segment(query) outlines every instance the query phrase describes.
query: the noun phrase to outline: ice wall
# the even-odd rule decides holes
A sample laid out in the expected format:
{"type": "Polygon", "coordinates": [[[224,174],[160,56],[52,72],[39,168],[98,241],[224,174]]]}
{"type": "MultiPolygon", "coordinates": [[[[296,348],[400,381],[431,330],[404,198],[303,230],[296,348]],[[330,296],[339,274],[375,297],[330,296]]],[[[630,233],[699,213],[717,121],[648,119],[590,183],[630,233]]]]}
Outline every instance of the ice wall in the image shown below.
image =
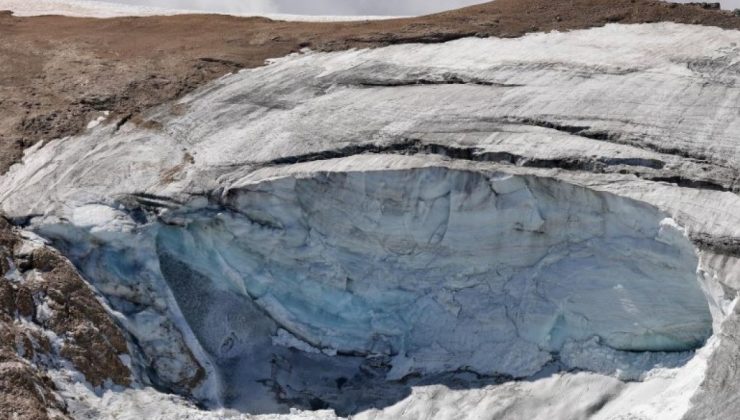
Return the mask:
{"type": "MultiPolygon", "coordinates": [[[[711,320],[706,300],[696,279],[697,259],[688,238],[658,211],[642,204],[548,180],[504,175],[489,177],[478,173],[433,168],[417,170],[319,174],[305,179],[285,178],[229,192],[227,202],[228,211],[194,218],[186,227],[162,227],[157,238],[159,257],[176,258],[213,281],[213,288],[248,296],[280,326],[314,347],[345,354],[384,354],[395,358],[393,376],[467,369],[483,374],[507,374],[518,378],[534,374],[570,341],[583,342],[597,336],[608,348],[630,351],[678,351],[696,349],[711,333],[711,320]]],[[[202,303],[200,318],[218,309],[219,302],[202,303]]]]}
{"type": "MultiPolygon", "coordinates": [[[[264,381],[276,384],[278,389],[296,388],[346,409],[338,393],[310,383],[322,375],[335,381],[356,376],[367,359],[377,360],[382,377],[366,380],[369,388],[380,389],[384,381],[466,371],[485,376],[528,377],[544,369],[582,369],[634,379],[656,366],[679,366],[712,334],[712,318],[696,274],[698,259],[684,231],[653,206],[545,178],[428,167],[419,169],[321,172],[262,181],[225,191],[217,203],[197,200],[170,211],[157,222],[141,225],[139,235],[116,233],[106,230],[85,234],[61,225],[46,225],[40,229],[76,260],[107,295],[121,294],[121,288],[132,288],[119,310],[128,310],[140,332],[143,344],[169,339],[156,323],[147,323],[131,304],[144,289],[149,300],[169,302],[171,318],[185,331],[191,330],[212,367],[211,399],[252,412],[280,411],[282,401],[264,381]],[[279,370],[270,363],[278,355],[292,361],[279,370]]],[[[171,374],[188,367],[174,355],[162,369],[171,374]]]]}

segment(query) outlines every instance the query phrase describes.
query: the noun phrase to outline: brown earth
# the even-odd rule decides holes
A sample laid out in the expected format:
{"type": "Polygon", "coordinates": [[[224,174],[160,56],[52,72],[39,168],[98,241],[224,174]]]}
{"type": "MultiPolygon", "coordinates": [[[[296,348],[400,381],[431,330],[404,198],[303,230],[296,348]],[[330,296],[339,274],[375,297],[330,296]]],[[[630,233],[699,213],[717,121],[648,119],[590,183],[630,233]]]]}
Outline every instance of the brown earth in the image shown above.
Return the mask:
{"type": "Polygon", "coordinates": [[[419,18],[347,23],[317,23],[272,21],[264,18],[243,18],[215,15],[98,19],[51,16],[23,18],[0,12],[0,175],[21,158],[23,149],[42,140],[77,134],[103,110],[112,111],[114,121],[127,120],[144,109],[178,98],[210,80],[237,69],[261,66],[267,58],[283,56],[307,47],[317,50],[332,51],[356,47],[372,47],[404,42],[439,42],[467,36],[518,37],[528,32],[577,29],[603,25],[610,22],[633,23],[666,21],[718,26],[724,28],[740,28],[740,19],[732,14],[696,5],[671,4],[650,0],[499,0],[490,3],[419,18]]]}

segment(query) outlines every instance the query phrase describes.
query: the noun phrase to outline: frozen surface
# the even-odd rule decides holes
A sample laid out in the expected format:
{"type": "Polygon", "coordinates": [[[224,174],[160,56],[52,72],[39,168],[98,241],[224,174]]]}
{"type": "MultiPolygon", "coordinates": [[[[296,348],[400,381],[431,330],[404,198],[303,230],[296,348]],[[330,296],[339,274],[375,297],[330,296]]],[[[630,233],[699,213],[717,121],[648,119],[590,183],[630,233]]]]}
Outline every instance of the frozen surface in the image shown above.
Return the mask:
{"type": "Polygon", "coordinates": [[[540,173],[553,168],[570,181],[652,202],[677,217],[677,221],[695,231],[733,237],[740,236],[740,216],[722,211],[740,202],[733,190],[740,159],[735,133],[740,127],[735,104],[740,92],[735,85],[740,33],[705,27],[660,24],[627,26],[615,25],[584,31],[532,35],[519,39],[468,39],[437,45],[411,45],[341,53],[296,55],[268,66],[227,77],[184,100],[185,116],[170,115],[168,106],[150,117],[165,124],[162,132],[139,130],[130,124],[112,136],[112,125],[103,125],[87,136],[70,141],[51,142],[36,153],[33,158],[3,178],[2,208],[12,215],[55,213],[68,218],[80,204],[105,204],[120,194],[145,193],[183,199],[192,193],[229,187],[262,166],[275,166],[272,172],[291,170],[286,163],[346,156],[374,150],[392,153],[434,152],[463,157],[462,165],[514,163],[512,169],[540,173]],[[194,157],[194,164],[182,164],[187,154],[194,157]],[[57,188],[46,188],[50,177],[57,188]],[[85,165],[76,161],[86,155],[85,165]],[[705,207],[704,202],[722,203],[705,207]]]}
{"type": "Polygon", "coordinates": [[[449,413],[451,418],[474,418],[481,413],[500,413],[502,418],[536,417],[555,405],[558,418],[679,418],[688,412],[701,419],[715,407],[735,407],[732,366],[738,361],[738,323],[732,302],[740,286],[740,238],[738,76],[740,33],[712,28],[657,23],[535,35],[517,39],[466,39],[439,45],[410,45],[327,54],[308,53],[277,60],[265,67],[225,77],[182,100],[175,113],[166,105],[145,116],[162,124],[160,131],[102,121],[85,135],[35,147],[0,180],[0,209],[62,248],[119,313],[152,367],[152,374],[163,388],[176,390],[198,365],[208,373],[203,381],[189,387],[201,402],[268,414],[329,407],[362,418],[417,418],[432,413],[449,413]]]}
{"type": "MultiPolygon", "coordinates": [[[[214,289],[246,295],[281,326],[312,346],[336,353],[363,355],[383,355],[393,358],[390,376],[400,379],[410,374],[427,374],[466,369],[484,375],[504,374],[522,378],[538,372],[563,347],[598,337],[607,348],[628,351],[683,351],[698,348],[711,333],[711,316],[695,274],[698,261],[689,240],[655,209],[622,199],[540,179],[478,174],[432,168],[421,170],[336,173],[301,179],[288,178],[254,185],[230,193],[224,207],[231,211],[195,213],[186,228],[162,227],[157,236],[157,249],[164,274],[174,291],[180,288],[190,269],[211,280],[214,289]],[[187,265],[188,269],[166,270],[169,258],[187,265]]],[[[209,316],[222,303],[201,301],[190,325],[209,316]]],[[[234,347],[230,330],[208,341],[207,346],[234,347]]],[[[580,358],[573,349],[568,367],[579,367],[580,358]]],[[[182,307],[191,304],[187,299],[179,300],[182,307]]]]}
{"type": "Polygon", "coordinates": [[[350,16],[332,15],[322,16],[279,13],[270,13],[250,11],[239,12],[217,9],[190,8],[186,7],[155,7],[151,3],[139,4],[129,4],[90,0],[0,0],[0,10],[12,10],[18,16],[59,15],[82,17],[108,18],[126,16],[174,15],[192,13],[225,13],[242,16],[262,16],[277,20],[300,21],[341,21],[387,19],[393,16],[350,16]]]}
{"type": "Polygon", "coordinates": [[[298,0],[207,0],[117,0],[121,3],[147,5],[156,5],[163,7],[185,9],[195,9],[214,12],[239,13],[282,13],[306,15],[342,15],[347,16],[386,15],[417,15],[433,13],[464,7],[484,2],[480,0],[406,0],[402,1],[388,0],[314,0],[310,1],[298,0]]]}
{"type": "MultiPolygon", "coordinates": [[[[488,386],[478,389],[457,389],[443,385],[417,386],[407,398],[388,408],[368,410],[352,418],[359,420],[442,418],[454,420],[513,419],[529,418],[546,420],[557,419],[619,419],[674,420],[687,410],[689,403],[687,396],[693,394],[703,377],[707,355],[714,350],[714,344],[709,344],[683,369],[656,369],[645,382],[623,383],[612,377],[583,372],[572,374],[559,374],[537,380],[488,386]]],[[[195,420],[299,420],[303,419],[322,420],[340,419],[331,410],[302,412],[295,410],[283,415],[247,415],[228,410],[204,411],[177,397],[163,394],[149,388],[133,390],[107,391],[99,395],[80,384],[68,385],[61,373],[54,376],[55,381],[62,386],[62,394],[69,397],[69,409],[75,418],[89,420],[106,419],[137,420],[143,417],[154,420],[190,419],[195,420]]]]}

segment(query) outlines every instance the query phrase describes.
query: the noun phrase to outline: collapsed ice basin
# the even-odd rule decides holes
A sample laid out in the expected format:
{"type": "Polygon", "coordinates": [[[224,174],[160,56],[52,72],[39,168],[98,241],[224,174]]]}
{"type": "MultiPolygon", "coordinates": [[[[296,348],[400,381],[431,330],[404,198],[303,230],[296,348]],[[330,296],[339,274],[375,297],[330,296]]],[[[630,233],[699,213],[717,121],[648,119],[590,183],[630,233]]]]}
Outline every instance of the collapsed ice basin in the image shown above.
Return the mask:
{"type": "MultiPolygon", "coordinates": [[[[574,359],[561,353],[595,341],[616,352],[682,352],[700,347],[711,333],[712,319],[696,273],[698,261],[693,247],[683,231],[661,212],[646,204],[544,178],[485,174],[437,168],[409,170],[312,174],[306,177],[277,179],[229,192],[225,211],[192,214],[188,226],[162,226],[156,238],[162,272],[174,289],[187,293],[182,281],[192,273],[211,280],[213,288],[248,298],[280,328],[311,347],[333,353],[353,355],[385,355],[393,359],[392,377],[460,370],[524,377],[534,374],[555,358],[574,359]],[[168,273],[169,261],[178,261],[177,270],[168,273]]],[[[250,331],[240,331],[238,325],[210,325],[197,332],[213,351],[238,352],[239,342],[250,342],[250,331]]],[[[217,312],[219,302],[198,302],[198,309],[217,312]]],[[[196,311],[189,316],[201,319],[207,315],[196,311]]],[[[180,299],[180,306],[189,306],[188,299],[180,299]]]]}

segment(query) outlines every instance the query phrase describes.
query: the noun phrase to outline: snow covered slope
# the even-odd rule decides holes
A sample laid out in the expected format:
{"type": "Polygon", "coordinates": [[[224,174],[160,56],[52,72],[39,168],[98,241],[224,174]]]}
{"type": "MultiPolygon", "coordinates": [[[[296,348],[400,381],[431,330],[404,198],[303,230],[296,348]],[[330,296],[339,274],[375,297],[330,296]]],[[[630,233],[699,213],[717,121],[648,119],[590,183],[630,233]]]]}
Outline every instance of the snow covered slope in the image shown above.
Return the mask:
{"type": "MultiPolygon", "coordinates": [[[[672,24],[649,24],[531,35],[518,39],[467,39],[436,45],[405,45],[328,54],[306,53],[275,60],[268,66],[227,76],[174,104],[160,107],[138,123],[108,121],[82,135],[35,147],[0,180],[0,210],[48,239],[68,256],[121,315],[159,386],[196,397],[206,405],[263,414],[326,408],[361,418],[422,418],[436,413],[447,418],[710,418],[720,410],[737,410],[732,365],[739,355],[734,300],[740,287],[740,204],[739,32],[672,24]],[[208,373],[202,378],[192,375],[200,366],[208,373]]],[[[91,396],[81,405],[126,407],[124,395],[101,401],[91,396]]]]}
{"type": "MultiPolygon", "coordinates": [[[[197,13],[204,13],[204,11],[132,5],[112,2],[89,0],[0,0],[0,10],[11,10],[17,16],[60,15],[82,17],[107,18],[129,16],[140,16],[171,15],[197,13]]],[[[262,16],[278,20],[316,22],[373,20],[394,18],[390,16],[320,16],[285,14],[236,14],[242,16],[262,16]]]]}

